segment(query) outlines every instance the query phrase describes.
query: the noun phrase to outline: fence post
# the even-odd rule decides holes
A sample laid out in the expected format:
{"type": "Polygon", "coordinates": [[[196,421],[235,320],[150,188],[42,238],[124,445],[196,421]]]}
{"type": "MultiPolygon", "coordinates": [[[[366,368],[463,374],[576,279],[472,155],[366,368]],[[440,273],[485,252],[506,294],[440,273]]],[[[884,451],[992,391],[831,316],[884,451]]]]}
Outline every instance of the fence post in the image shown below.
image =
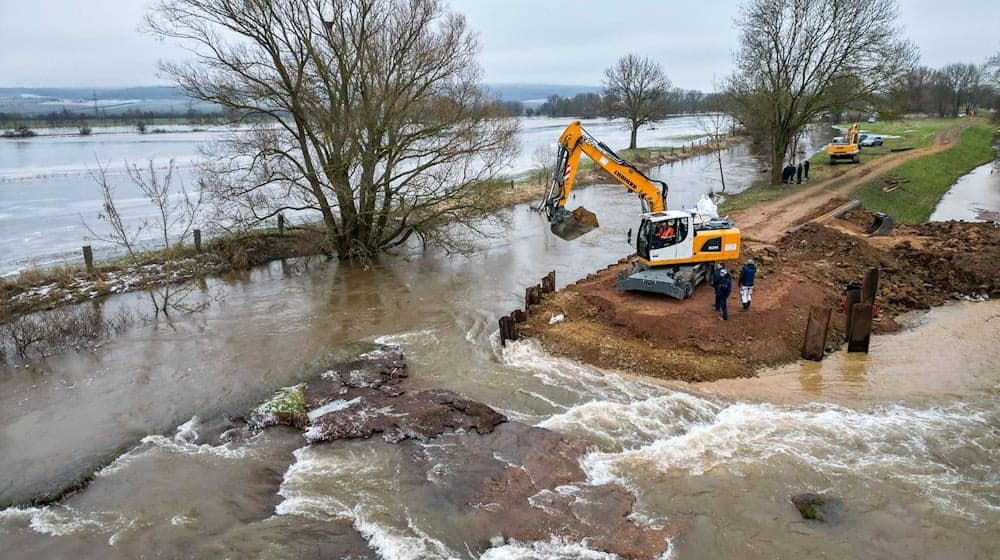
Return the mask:
{"type": "Polygon", "coordinates": [[[848,352],[859,352],[868,353],[872,323],[873,306],[871,302],[857,303],[850,307],[850,330],[848,333],[848,352]]]}
{"type": "Polygon", "coordinates": [[[84,245],[82,249],[86,270],[89,274],[94,272],[94,266],[92,248],[90,245],[84,245]]]}
{"type": "Polygon", "coordinates": [[[284,233],[285,225],[285,220],[283,214],[278,213],[277,217],[278,229],[279,234],[283,234],[284,233]]]}
{"type": "Polygon", "coordinates": [[[832,309],[828,307],[825,308],[812,305],[807,322],[805,339],[802,351],[802,358],[815,361],[821,361],[824,356],[825,347],[832,309]]]}
{"type": "Polygon", "coordinates": [[[193,239],[196,252],[202,252],[202,244],[201,229],[193,229],[193,239]]]}
{"type": "Polygon", "coordinates": [[[879,268],[871,268],[866,271],[862,286],[862,302],[871,303],[875,301],[878,287],[880,273],[879,268]]]}
{"type": "Polygon", "coordinates": [[[846,293],[847,304],[845,322],[845,342],[849,342],[851,336],[853,315],[852,311],[853,307],[861,302],[862,286],[855,282],[853,282],[848,285],[846,293]]]}

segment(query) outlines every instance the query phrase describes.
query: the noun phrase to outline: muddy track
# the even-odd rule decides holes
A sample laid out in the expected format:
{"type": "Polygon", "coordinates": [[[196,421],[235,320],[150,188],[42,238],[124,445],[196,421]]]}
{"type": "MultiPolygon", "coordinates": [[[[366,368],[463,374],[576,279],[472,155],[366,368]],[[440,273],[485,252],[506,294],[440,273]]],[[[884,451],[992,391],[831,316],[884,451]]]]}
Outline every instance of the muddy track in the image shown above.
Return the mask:
{"type": "Polygon", "coordinates": [[[762,203],[734,212],[732,216],[739,226],[745,241],[772,243],[786,233],[788,229],[803,222],[831,200],[846,196],[872,178],[877,177],[909,161],[948,150],[958,138],[961,131],[975,123],[972,119],[938,133],[933,144],[929,146],[904,152],[890,153],[875,160],[805,187],[792,186],[787,188],[798,189],[795,193],[777,200],[762,203]]]}

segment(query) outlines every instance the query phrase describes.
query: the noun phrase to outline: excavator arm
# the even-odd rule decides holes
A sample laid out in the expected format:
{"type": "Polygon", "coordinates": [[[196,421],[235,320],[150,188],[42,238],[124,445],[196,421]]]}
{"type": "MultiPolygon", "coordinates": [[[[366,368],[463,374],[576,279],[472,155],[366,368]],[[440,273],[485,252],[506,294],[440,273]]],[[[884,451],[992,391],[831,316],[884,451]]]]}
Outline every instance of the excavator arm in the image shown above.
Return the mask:
{"type": "Polygon", "coordinates": [[[639,195],[642,202],[643,212],[659,212],[664,210],[668,188],[665,182],[652,179],[646,176],[631,163],[617,155],[612,149],[589,134],[577,120],[568,125],[560,137],[557,161],[548,195],[543,202],[553,233],[566,240],[574,239],[597,227],[596,215],[581,207],[570,213],[565,207],[570,197],[582,155],[586,154],[598,166],[607,172],[629,190],[639,195]]]}

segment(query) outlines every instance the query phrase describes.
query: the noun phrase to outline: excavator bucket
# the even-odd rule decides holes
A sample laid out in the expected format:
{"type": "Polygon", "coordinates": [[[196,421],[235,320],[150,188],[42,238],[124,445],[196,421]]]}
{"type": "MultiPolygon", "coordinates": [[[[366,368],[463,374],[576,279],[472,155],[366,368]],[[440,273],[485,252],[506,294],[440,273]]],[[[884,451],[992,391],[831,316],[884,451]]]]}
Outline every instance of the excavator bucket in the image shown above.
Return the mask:
{"type": "Polygon", "coordinates": [[[894,226],[894,220],[887,214],[879,212],[875,214],[874,220],[868,227],[865,232],[867,234],[871,236],[886,236],[891,234],[894,226]]]}
{"type": "Polygon", "coordinates": [[[570,212],[563,208],[559,208],[550,219],[550,228],[552,233],[565,240],[573,240],[599,227],[597,216],[592,212],[581,206],[570,212]]]}

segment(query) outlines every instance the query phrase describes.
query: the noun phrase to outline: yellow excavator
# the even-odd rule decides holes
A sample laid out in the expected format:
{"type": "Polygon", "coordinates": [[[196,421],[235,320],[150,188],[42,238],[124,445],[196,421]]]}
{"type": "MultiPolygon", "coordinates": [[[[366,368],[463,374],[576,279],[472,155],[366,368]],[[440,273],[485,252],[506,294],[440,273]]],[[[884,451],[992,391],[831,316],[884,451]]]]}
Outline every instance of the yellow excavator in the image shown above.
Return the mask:
{"type": "Polygon", "coordinates": [[[566,127],[559,140],[557,162],[548,194],[542,202],[553,233],[563,239],[572,240],[598,227],[596,215],[582,207],[571,212],[565,207],[570,197],[581,156],[585,154],[630,191],[639,195],[642,208],[636,239],[636,254],[631,269],[618,274],[618,289],[629,291],[644,291],[664,294],[678,299],[689,298],[698,284],[710,279],[715,261],[739,259],[741,244],[740,232],[732,221],[685,210],[667,210],[665,204],[668,188],[665,182],[649,178],[629,162],[589,134],[577,120],[566,127]]]}
{"type": "Polygon", "coordinates": [[[860,143],[860,129],[858,123],[854,123],[842,137],[835,137],[831,143],[827,145],[827,153],[830,159],[830,165],[836,164],[837,160],[844,159],[850,160],[854,163],[859,163],[860,143]]]}

